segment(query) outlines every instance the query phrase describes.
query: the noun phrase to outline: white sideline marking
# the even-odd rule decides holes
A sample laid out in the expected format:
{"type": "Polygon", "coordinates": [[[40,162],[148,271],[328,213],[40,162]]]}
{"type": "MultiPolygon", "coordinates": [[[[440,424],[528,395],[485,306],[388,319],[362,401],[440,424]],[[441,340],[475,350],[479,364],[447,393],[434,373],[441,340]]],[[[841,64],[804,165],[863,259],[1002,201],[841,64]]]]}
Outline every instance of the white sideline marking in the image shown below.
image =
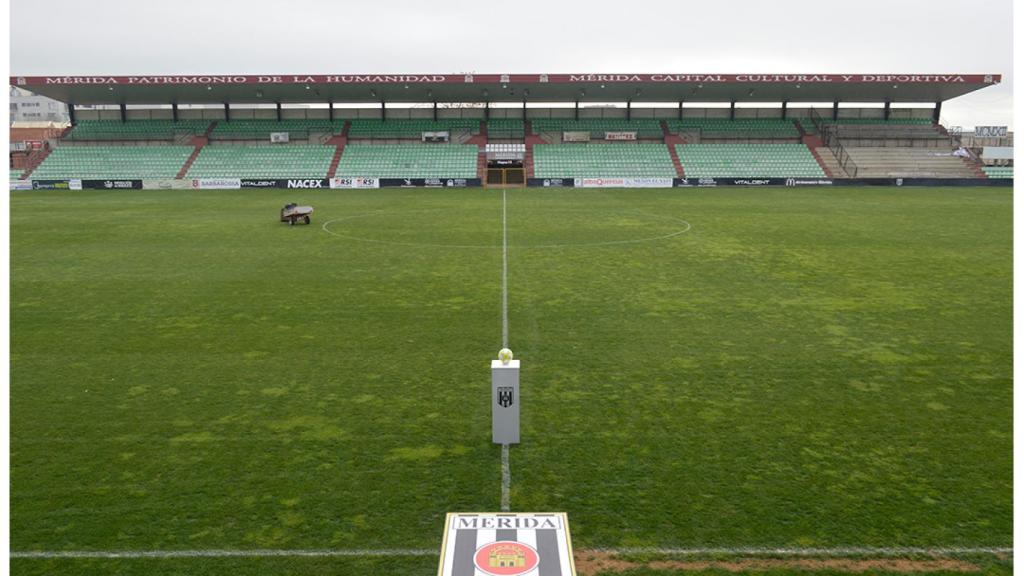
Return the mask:
{"type": "Polygon", "coordinates": [[[508,444],[502,444],[502,484],[501,505],[501,509],[504,513],[510,511],[510,483],[509,446],[508,444]]]}
{"type": "MultiPolygon", "coordinates": [[[[438,549],[394,548],[390,549],[254,549],[246,550],[224,549],[174,550],[129,550],[113,551],[91,550],[39,551],[12,551],[9,557],[19,559],[123,559],[164,558],[211,558],[234,557],[249,558],[272,557],[394,557],[439,556],[438,549]]],[[[591,550],[615,554],[710,555],[745,556],[775,556],[872,557],[932,556],[937,557],[972,555],[1013,555],[1013,547],[844,547],[822,548],[766,547],[727,547],[665,548],[628,547],[624,548],[596,548],[591,550]]]]}

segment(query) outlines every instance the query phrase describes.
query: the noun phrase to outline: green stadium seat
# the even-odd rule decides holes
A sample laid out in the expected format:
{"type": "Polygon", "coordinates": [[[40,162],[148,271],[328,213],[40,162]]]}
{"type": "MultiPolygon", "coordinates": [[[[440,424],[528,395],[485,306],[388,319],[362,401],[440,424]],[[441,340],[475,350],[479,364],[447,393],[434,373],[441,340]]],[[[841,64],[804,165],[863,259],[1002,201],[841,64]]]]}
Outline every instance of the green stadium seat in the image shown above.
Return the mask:
{"type": "Polygon", "coordinates": [[[351,120],[348,134],[349,138],[375,138],[398,139],[410,138],[419,139],[422,132],[445,131],[453,132],[464,131],[475,135],[480,133],[480,126],[481,120],[461,118],[459,119],[443,119],[435,121],[428,119],[395,119],[384,121],[376,119],[359,119],[351,120]]]}
{"type": "Polygon", "coordinates": [[[605,132],[615,132],[619,131],[636,132],[639,138],[661,138],[664,134],[660,120],[648,119],[635,120],[595,118],[578,120],[557,118],[540,118],[531,120],[531,126],[534,133],[547,132],[590,132],[592,138],[603,138],[605,132]]]}
{"type": "Polygon", "coordinates": [[[68,146],[57,146],[31,175],[32,179],[120,179],[171,178],[175,177],[194,150],[192,146],[161,145],[157,146],[112,146],[108,145],[86,146],[68,146]]]}
{"type": "Polygon", "coordinates": [[[819,178],[826,175],[808,148],[802,144],[688,144],[676,146],[676,150],[687,177],[701,178],[732,177],[772,177],[783,178],[796,177],[819,178]]]}
{"type": "Polygon", "coordinates": [[[203,177],[248,178],[323,178],[327,176],[336,147],[327,145],[293,144],[238,145],[230,144],[212,144],[204,147],[189,169],[187,176],[191,178],[203,177]]]}
{"type": "Polygon", "coordinates": [[[658,177],[671,178],[677,176],[668,148],[663,144],[598,144],[546,144],[533,146],[534,173],[537,178],[566,178],[589,177],[601,178],[620,177],[658,177]]]}
{"type": "Polygon", "coordinates": [[[337,175],[354,177],[433,178],[476,178],[479,147],[471,145],[439,144],[407,144],[373,145],[350,144],[345,148],[337,170],[337,175]]]}
{"type": "Polygon", "coordinates": [[[211,139],[230,139],[265,140],[269,141],[271,132],[288,132],[290,139],[307,139],[310,133],[316,133],[337,134],[341,132],[344,120],[312,119],[286,119],[281,121],[260,119],[239,119],[228,121],[219,121],[210,134],[211,139]]]}
{"type": "Polygon", "coordinates": [[[800,132],[792,119],[725,119],[685,118],[683,119],[665,120],[670,132],[674,133],[699,132],[703,138],[800,138],[800,132]]]}
{"type": "Polygon", "coordinates": [[[1013,167],[1006,167],[988,166],[982,168],[983,172],[991,179],[1013,179],[1013,167]]]}
{"type": "Polygon", "coordinates": [[[520,139],[525,137],[525,124],[523,120],[519,119],[492,119],[487,121],[487,131],[488,139],[520,139]]]}
{"type": "Polygon", "coordinates": [[[203,134],[210,124],[210,120],[181,120],[176,122],[172,120],[130,120],[123,122],[116,120],[84,120],[76,123],[74,127],[65,138],[68,140],[81,141],[142,140],[173,140],[176,135],[183,134],[203,134]]]}

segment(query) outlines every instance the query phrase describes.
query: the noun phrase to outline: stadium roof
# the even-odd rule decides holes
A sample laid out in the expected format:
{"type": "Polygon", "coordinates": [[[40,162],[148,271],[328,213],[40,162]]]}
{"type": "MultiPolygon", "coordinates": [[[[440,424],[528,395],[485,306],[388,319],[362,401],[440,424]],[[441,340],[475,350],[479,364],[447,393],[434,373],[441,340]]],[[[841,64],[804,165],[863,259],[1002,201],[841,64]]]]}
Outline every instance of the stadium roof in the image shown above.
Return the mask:
{"type": "Polygon", "coordinates": [[[60,101],[84,105],[107,104],[302,103],[325,102],[521,102],[525,99],[534,102],[673,102],[682,100],[704,102],[886,102],[941,102],[1001,82],[1001,74],[931,74],[346,74],[342,75],[55,76],[12,76],[9,83],[60,101]]]}

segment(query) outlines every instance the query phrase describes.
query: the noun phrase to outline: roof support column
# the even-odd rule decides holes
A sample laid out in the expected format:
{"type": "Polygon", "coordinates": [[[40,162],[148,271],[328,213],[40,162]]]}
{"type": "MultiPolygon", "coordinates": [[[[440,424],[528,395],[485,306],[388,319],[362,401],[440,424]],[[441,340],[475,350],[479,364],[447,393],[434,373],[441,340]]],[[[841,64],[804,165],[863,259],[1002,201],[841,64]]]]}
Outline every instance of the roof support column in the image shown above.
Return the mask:
{"type": "Polygon", "coordinates": [[[627,100],[626,115],[626,120],[629,121],[631,120],[631,100],[627,100]]]}
{"type": "Polygon", "coordinates": [[[783,120],[787,119],[787,111],[788,101],[783,101],[782,103],[781,112],[781,116],[783,120]]]}
{"type": "Polygon", "coordinates": [[[523,99],[522,106],[522,110],[524,122],[527,118],[527,102],[525,96],[523,99]]]}
{"type": "Polygon", "coordinates": [[[883,116],[884,120],[888,121],[890,119],[891,109],[891,102],[887,100],[884,104],[884,109],[883,116]]]}
{"type": "Polygon", "coordinates": [[[838,100],[834,100],[833,104],[832,119],[834,121],[838,120],[839,110],[839,100],[837,99],[838,100]]]}
{"type": "Polygon", "coordinates": [[[736,101],[731,101],[730,104],[730,120],[735,120],[736,101]]]}
{"type": "Polygon", "coordinates": [[[382,121],[386,121],[386,110],[385,101],[381,100],[380,104],[381,112],[381,119],[382,121]]]}
{"type": "Polygon", "coordinates": [[[334,114],[333,101],[329,100],[328,99],[327,105],[328,103],[328,113],[329,121],[333,123],[334,119],[334,114]]]}
{"type": "Polygon", "coordinates": [[[178,116],[178,106],[177,102],[172,102],[172,121],[177,122],[179,117],[178,116]]]}
{"type": "Polygon", "coordinates": [[[940,122],[942,103],[941,101],[936,101],[933,112],[933,122],[937,124],[940,122]]]}
{"type": "Polygon", "coordinates": [[[67,106],[68,110],[69,117],[69,121],[72,125],[76,125],[75,106],[74,102],[69,102],[67,106]]]}
{"type": "Polygon", "coordinates": [[[433,115],[433,121],[437,123],[438,117],[438,108],[437,103],[435,100],[433,103],[433,107],[432,111],[433,115]]]}
{"type": "Polygon", "coordinates": [[[120,117],[122,122],[126,122],[127,119],[126,114],[126,104],[122,102],[120,105],[120,117]]]}
{"type": "Polygon", "coordinates": [[[484,117],[485,121],[489,120],[490,114],[490,104],[488,100],[485,104],[484,113],[484,117]]]}
{"type": "Polygon", "coordinates": [[[574,103],[574,120],[577,121],[579,120],[579,102],[577,99],[574,103]]]}
{"type": "Polygon", "coordinates": [[[224,102],[224,111],[225,121],[231,122],[229,121],[231,120],[230,113],[230,106],[228,102],[224,102]]]}
{"type": "Polygon", "coordinates": [[[282,118],[282,106],[280,102],[276,102],[276,118],[278,122],[281,122],[282,118]]]}
{"type": "Polygon", "coordinates": [[[684,101],[680,100],[678,104],[678,119],[681,120],[683,119],[683,107],[684,101]]]}

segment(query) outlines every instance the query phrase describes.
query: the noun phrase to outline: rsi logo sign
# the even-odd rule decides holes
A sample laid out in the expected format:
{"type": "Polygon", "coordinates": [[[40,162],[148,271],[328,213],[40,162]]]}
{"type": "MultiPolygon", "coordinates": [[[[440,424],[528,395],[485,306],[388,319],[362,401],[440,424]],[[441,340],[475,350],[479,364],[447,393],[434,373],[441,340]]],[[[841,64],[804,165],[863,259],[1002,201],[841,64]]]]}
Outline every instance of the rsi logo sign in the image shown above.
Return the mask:
{"type": "Polygon", "coordinates": [[[300,180],[287,180],[287,188],[291,189],[294,188],[323,188],[323,180],[315,179],[304,179],[300,180]]]}

